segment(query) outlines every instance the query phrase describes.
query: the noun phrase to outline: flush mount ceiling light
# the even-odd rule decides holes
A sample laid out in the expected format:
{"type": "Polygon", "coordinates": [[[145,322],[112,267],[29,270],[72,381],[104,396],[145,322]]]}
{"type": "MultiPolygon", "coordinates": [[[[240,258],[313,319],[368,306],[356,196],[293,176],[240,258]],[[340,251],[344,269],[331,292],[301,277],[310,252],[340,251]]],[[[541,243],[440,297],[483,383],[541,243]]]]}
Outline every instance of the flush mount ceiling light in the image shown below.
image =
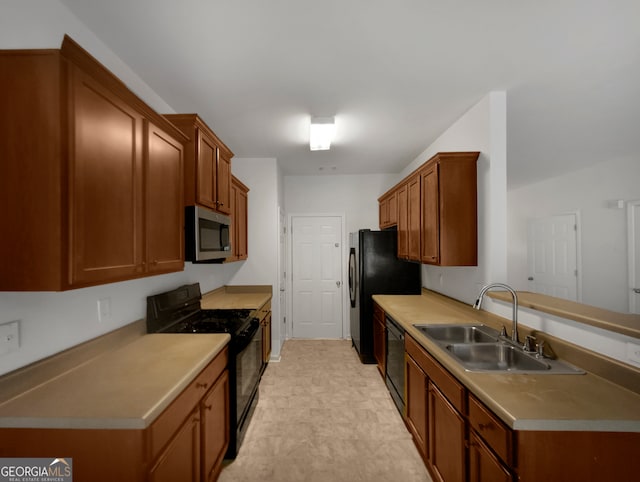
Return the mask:
{"type": "Polygon", "coordinates": [[[335,133],[335,126],[334,117],[311,117],[310,132],[310,151],[321,150],[329,150],[332,141],[335,133]]]}

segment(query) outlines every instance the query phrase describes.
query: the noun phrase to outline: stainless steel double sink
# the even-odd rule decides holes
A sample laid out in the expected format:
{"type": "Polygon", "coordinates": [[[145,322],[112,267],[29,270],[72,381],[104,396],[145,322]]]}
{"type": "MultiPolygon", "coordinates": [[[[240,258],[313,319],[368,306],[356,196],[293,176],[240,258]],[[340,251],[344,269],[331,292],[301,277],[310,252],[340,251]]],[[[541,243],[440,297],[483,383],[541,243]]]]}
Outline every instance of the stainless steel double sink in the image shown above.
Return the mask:
{"type": "Polygon", "coordinates": [[[541,357],[533,353],[525,352],[521,346],[502,336],[495,330],[485,325],[455,324],[431,324],[429,325],[414,325],[419,331],[443,348],[459,363],[468,371],[506,373],[565,374],[584,374],[582,370],[560,360],[541,357]]]}

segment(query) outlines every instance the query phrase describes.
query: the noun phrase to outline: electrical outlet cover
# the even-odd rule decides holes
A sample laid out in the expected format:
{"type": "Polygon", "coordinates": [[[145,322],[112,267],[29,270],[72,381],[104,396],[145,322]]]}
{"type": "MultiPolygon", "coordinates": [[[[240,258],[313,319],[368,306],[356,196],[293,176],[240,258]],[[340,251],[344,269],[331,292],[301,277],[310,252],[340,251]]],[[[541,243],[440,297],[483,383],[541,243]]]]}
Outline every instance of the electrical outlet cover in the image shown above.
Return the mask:
{"type": "Polygon", "coordinates": [[[0,325],[0,355],[2,355],[13,352],[18,350],[19,346],[19,320],[10,322],[0,325]]]}
{"type": "Polygon", "coordinates": [[[640,365],[640,344],[633,343],[629,342],[627,342],[627,359],[632,362],[638,365],[640,365]]]}

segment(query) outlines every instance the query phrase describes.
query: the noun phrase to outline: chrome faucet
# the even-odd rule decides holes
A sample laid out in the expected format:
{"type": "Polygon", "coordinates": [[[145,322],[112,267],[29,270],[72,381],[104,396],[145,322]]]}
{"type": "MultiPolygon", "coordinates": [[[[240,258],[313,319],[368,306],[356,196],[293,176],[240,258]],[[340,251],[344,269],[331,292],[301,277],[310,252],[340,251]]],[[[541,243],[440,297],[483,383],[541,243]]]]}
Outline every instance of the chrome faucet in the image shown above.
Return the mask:
{"type": "Polygon", "coordinates": [[[513,312],[512,321],[513,325],[511,337],[511,340],[516,343],[519,343],[518,336],[517,316],[518,310],[518,306],[517,295],[515,291],[509,286],[505,284],[501,283],[491,283],[483,287],[480,292],[477,299],[473,305],[473,308],[479,310],[481,306],[484,296],[486,292],[494,288],[501,288],[511,293],[513,300],[513,312]]]}

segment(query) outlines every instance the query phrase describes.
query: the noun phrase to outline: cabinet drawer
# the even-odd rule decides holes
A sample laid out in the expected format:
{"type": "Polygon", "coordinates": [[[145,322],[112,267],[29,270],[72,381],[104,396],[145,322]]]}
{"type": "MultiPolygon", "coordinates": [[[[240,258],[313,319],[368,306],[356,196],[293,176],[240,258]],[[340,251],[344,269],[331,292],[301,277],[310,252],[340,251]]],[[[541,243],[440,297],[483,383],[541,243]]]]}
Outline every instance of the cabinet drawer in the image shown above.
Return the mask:
{"type": "Polygon", "coordinates": [[[473,396],[469,394],[468,417],[471,426],[487,443],[500,458],[508,465],[512,466],[513,450],[513,432],[481,403],[473,396]]]}
{"type": "Polygon", "coordinates": [[[442,393],[459,412],[464,413],[465,397],[465,388],[445,369],[430,355],[410,336],[405,336],[405,349],[414,359],[426,374],[435,384],[442,393]]]}
{"type": "Polygon", "coordinates": [[[154,459],[163,447],[180,427],[185,419],[212,386],[216,380],[223,372],[227,368],[228,352],[228,348],[225,347],[200,373],[194,380],[167,408],[153,423],[150,427],[150,442],[151,454],[154,459]]]}

